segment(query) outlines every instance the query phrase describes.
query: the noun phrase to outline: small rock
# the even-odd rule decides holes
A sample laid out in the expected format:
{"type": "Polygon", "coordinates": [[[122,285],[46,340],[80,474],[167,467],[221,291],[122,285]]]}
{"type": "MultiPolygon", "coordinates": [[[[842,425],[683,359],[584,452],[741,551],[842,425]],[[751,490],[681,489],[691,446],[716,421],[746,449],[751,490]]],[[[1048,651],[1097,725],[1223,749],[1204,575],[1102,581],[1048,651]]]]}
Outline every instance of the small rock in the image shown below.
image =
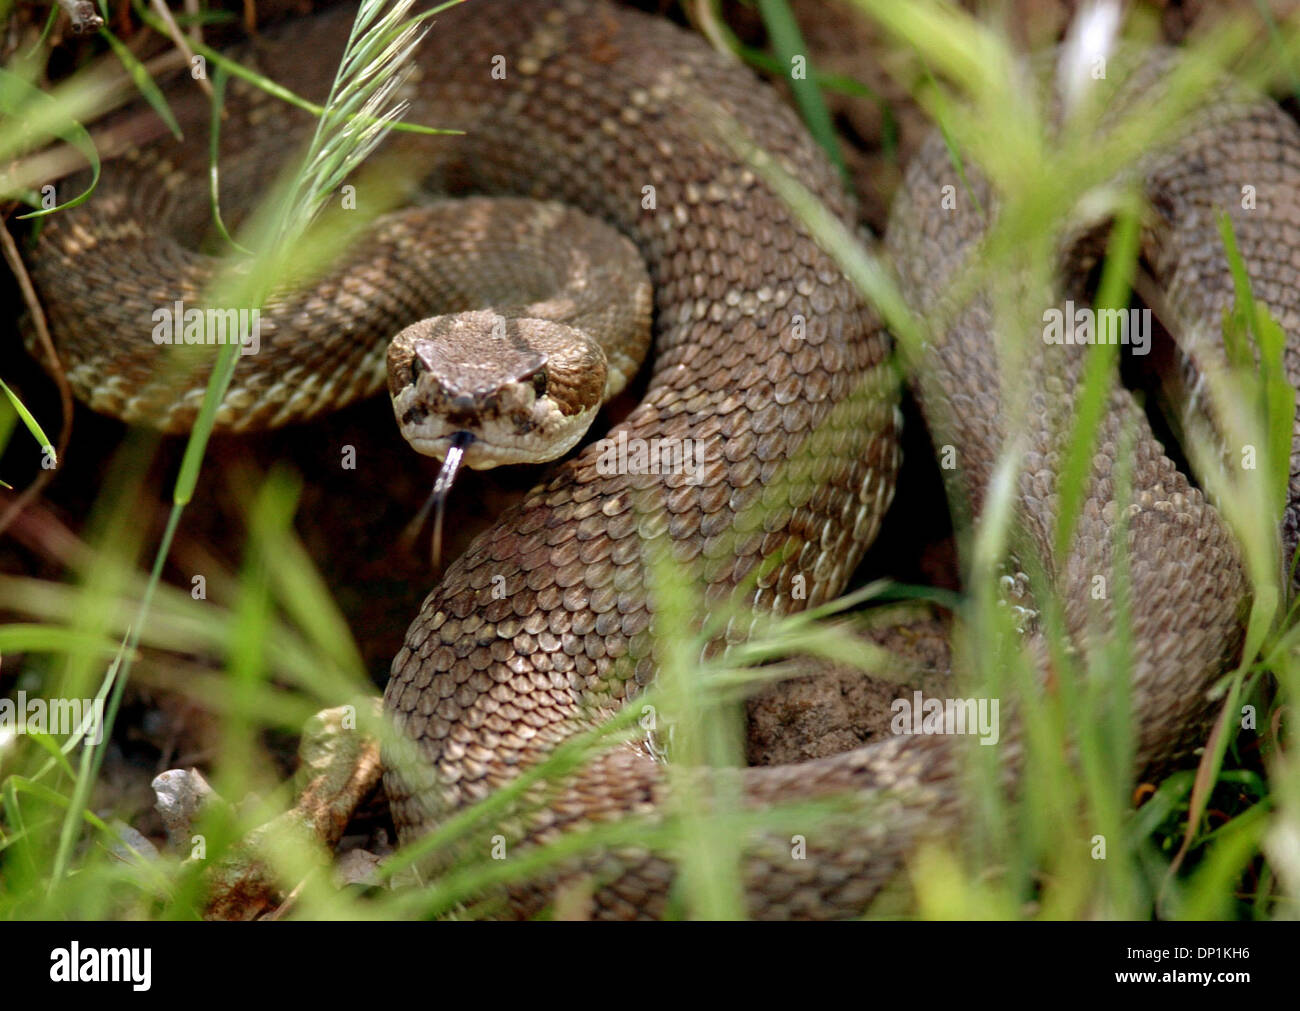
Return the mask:
{"type": "Polygon", "coordinates": [[[215,795],[211,787],[196,769],[185,770],[175,769],[166,771],[155,777],[151,784],[156,796],[155,806],[161,816],[171,845],[183,851],[188,851],[193,831],[193,820],[200,810],[215,795]]]}

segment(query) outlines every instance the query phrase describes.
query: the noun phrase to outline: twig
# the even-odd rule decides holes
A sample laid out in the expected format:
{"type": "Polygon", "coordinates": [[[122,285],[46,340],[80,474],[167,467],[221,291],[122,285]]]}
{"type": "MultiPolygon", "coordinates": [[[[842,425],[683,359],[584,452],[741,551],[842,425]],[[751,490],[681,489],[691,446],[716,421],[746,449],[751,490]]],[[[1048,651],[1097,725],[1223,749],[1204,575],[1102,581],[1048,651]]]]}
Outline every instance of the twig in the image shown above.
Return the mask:
{"type": "MultiPolygon", "coordinates": [[[[193,65],[195,55],[188,41],[173,17],[164,0],[152,0],[152,5],[165,25],[169,35],[178,50],[184,55],[187,64],[193,65]]],[[[211,100],[213,94],[211,85],[205,74],[195,78],[199,86],[211,100]]]]}

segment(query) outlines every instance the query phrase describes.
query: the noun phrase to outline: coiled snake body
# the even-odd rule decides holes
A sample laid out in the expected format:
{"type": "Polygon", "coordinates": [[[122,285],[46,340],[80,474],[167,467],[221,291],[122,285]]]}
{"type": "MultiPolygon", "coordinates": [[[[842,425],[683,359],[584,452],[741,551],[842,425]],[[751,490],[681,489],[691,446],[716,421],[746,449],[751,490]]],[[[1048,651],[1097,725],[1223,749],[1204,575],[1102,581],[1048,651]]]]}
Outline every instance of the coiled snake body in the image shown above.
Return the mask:
{"type": "MultiPolygon", "coordinates": [[[[830,599],[842,589],[891,500],[898,461],[896,387],[887,338],[851,284],[790,210],[694,110],[700,96],[717,105],[844,221],[853,210],[835,174],[791,112],[750,76],[664,20],[584,0],[472,3],[442,15],[419,54],[409,119],[467,131],[464,138],[423,141],[428,175],[447,186],[562,201],[611,223],[636,243],[654,283],[655,361],[647,394],[618,430],[629,440],[692,439],[703,462],[696,473],[602,473],[596,446],[577,454],[454,562],[425,602],[393,664],[384,704],[423,761],[392,766],[385,780],[396,824],[409,840],[503,785],[578,730],[596,724],[652,679],[656,665],[645,547],[654,542],[702,578],[705,601],[721,602],[770,555],[782,560],[759,575],[749,601],[757,611],[783,613],[830,599]]],[[[1031,403],[1017,520],[1043,551],[1078,643],[1097,635],[1089,585],[1112,568],[1113,470],[1126,426],[1136,433],[1129,529],[1135,653],[1133,700],[1141,764],[1166,759],[1198,741],[1209,708],[1205,691],[1239,648],[1246,587],[1236,549],[1221,520],[1167,458],[1128,393],[1113,392],[1070,555],[1051,562],[1058,450],[1085,348],[1049,347],[1031,403]]],[[[198,401],[146,395],[151,367],[93,343],[106,318],[138,327],[153,306],[199,295],[210,265],[158,233],[196,231],[201,203],[178,204],[181,185],[141,190],[138,177],[165,156],[170,177],[198,171],[203,153],[194,145],[143,156],[85,206],[51,221],[32,264],[79,392],[100,409],[183,429],[198,401]]],[[[926,736],[894,738],[836,757],[741,774],[747,804],[851,791],[874,802],[870,811],[808,840],[807,859],[792,860],[787,839],[757,838],[746,852],[744,874],[751,911],[767,917],[857,915],[920,832],[941,828],[960,809],[949,742],[926,736]]],[[[1300,250],[1300,149],[1293,124],[1270,103],[1223,103],[1191,139],[1150,171],[1163,218],[1150,250],[1180,315],[1213,321],[1232,293],[1209,211],[1237,207],[1243,179],[1259,186],[1258,211],[1233,218],[1258,291],[1291,334],[1300,330],[1296,267],[1275,249],[1300,250]]],[[[386,339],[407,324],[426,269],[457,252],[454,238],[427,254],[401,223],[386,225],[344,269],[272,309],[267,360],[243,363],[220,418],[231,429],[295,420],[379,387],[386,339]]],[[[1008,429],[986,303],[973,301],[938,341],[920,388],[936,443],[956,446],[964,491],[978,507],[1008,429]]],[[[986,224],[975,210],[935,211],[943,185],[964,185],[937,141],[916,158],[892,218],[889,243],[904,289],[921,312],[937,303],[986,224]]],[[[661,810],[667,797],[663,767],[640,747],[605,750],[518,827],[519,842],[545,841],[575,827],[661,810]]],[[[663,915],[673,866],[653,852],[612,849],[572,866],[597,882],[591,903],[596,916],[663,915]]],[[[239,91],[223,131],[230,202],[252,190],[296,135],[267,127],[266,102],[239,91]]],[[[351,14],[334,10],[257,49],[269,69],[315,74],[300,54],[340,50],[351,14]]],[[[546,902],[551,882],[511,892],[517,914],[546,902]]],[[[304,93],[322,92],[322,77],[289,81],[304,93]]]]}

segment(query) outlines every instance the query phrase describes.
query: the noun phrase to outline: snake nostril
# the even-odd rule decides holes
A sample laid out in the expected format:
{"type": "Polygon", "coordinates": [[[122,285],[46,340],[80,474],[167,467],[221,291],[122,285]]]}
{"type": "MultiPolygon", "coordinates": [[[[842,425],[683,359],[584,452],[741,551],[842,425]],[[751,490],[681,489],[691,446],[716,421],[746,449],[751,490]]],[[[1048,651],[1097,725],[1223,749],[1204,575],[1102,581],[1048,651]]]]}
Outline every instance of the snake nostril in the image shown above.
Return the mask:
{"type": "Polygon", "coordinates": [[[422,364],[418,356],[412,356],[410,363],[410,378],[411,382],[416,382],[422,370],[422,364]]]}
{"type": "Polygon", "coordinates": [[[426,419],[428,415],[428,409],[422,405],[416,405],[405,412],[401,419],[401,424],[408,426],[415,424],[422,424],[426,419]]]}
{"type": "Polygon", "coordinates": [[[547,374],[543,371],[539,371],[532,376],[531,382],[536,398],[545,395],[548,385],[548,381],[547,374]]]}

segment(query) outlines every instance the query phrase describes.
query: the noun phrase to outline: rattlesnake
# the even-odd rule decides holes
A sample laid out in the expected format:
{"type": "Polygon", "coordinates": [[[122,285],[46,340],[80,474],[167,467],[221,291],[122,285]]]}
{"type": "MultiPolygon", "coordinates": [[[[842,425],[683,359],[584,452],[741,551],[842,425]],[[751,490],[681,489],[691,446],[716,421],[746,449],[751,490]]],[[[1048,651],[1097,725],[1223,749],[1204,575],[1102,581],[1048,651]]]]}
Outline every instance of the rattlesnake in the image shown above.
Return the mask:
{"type": "MultiPolygon", "coordinates": [[[[635,243],[654,283],[654,367],[645,396],[611,438],[693,440],[704,464],[694,473],[604,473],[596,446],[577,452],[452,564],[425,602],[393,664],[385,705],[419,760],[390,758],[385,787],[403,839],[416,838],[512,779],[578,730],[594,726],[652,680],[657,665],[646,547],[656,547],[698,579],[707,606],[756,577],[745,598],[757,613],[785,613],[830,600],[841,591],[890,504],[899,460],[896,374],[878,317],[786,204],[697,110],[705,98],[845,222],[853,201],[794,115],[754,77],[667,21],[590,0],[475,2],[442,15],[417,57],[410,119],[465,130],[465,137],[419,140],[426,175],[441,186],[562,201],[611,224],[635,243]]],[[[1077,646],[1095,643],[1093,577],[1112,574],[1113,471],[1125,431],[1135,433],[1130,534],[1134,668],[1132,686],[1139,764],[1170,759],[1201,739],[1209,706],[1206,690],[1239,650],[1248,583],[1225,525],[1166,457],[1128,392],[1112,392],[1073,546],[1066,559],[1051,558],[1059,443],[1077,385],[1083,350],[1044,346],[1024,437],[1016,527],[1045,557],[1077,646]]],[[[75,390],[97,409],[181,431],[194,417],[203,377],[182,393],[149,385],[155,362],[123,339],[104,348],[105,321],[138,331],[155,305],[198,299],[212,264],[180,240],[204,229],[203,145],[162,142],[109,171],[87,205],[51,218],[31,262],[75,390]]],[[[737,774],[747,805],[847,792],[869,802],[865,812],[827,821],[796,860],[786,840],[762,834],[745,845],[744,881],[751,912],[767,917],[856,915],[921,833],[942,830],[961,810],[950,739],[896,736],[840,756],[737,774]]],[[[1181,146],[1147,170],[1163,222],[1148,245],[1180,316],[1213,321],[1232,293],[1209,209],[1235,209],[1243,180],[1259,186],[1258,210],[1232,216],[1259,293],[1291,335],[1300,332],[1300,282],[1287,250],[1300,249],[1300,148],[1294,124],[1269,102],[1221,100],[1181,146]]],[[[329,278],[270,307],[269,353],[243,362],[217,420],[235,431],[299,420],[380,387],[387,338],[405,326],[424,271],[456,251],[454,235],[429,253],[401,223],[388,223],[329,278]]],[[[1007,430],[987,303],[975,298],[931,344],[919,390],[936,443],[956,448],[957,488],[979,509],[1007,430]]],[[[974,171],[963,178],[937,138],[912,161],[887,237],[904,292],[922,313],[942,301],[963,259],[979,241],[995,198],[974,171]],[[974,197],[941,214],[937,196],[947,184],[974,197]]],[[[653,817],[668,804],[664,767],[633,743],[603,751],[506,833],[520,847],[632,813],[653,817]]],[[[675,869],[665,854],[615,847],[565,865],[565,875],[591,881],[595,916],[663,916],[675,869]]],[[[268,124],[285,111],[250,89],[234,89],[223,131],[226,203],[246,202],[302,131],[268,124]]],[[[253,57],[308,96],[323,95],[352,12],[335,9],[267,37],[253,57]]],[[[512,912],[534,912],[553,894],[554,878],[511,889],[512,912]]],[[[1019,738],[1005,734],[1007,768],[1015,768],[1019,738]]],[[[743,639],[747,623],[732,622],[724,638],[743,639]]]]}

